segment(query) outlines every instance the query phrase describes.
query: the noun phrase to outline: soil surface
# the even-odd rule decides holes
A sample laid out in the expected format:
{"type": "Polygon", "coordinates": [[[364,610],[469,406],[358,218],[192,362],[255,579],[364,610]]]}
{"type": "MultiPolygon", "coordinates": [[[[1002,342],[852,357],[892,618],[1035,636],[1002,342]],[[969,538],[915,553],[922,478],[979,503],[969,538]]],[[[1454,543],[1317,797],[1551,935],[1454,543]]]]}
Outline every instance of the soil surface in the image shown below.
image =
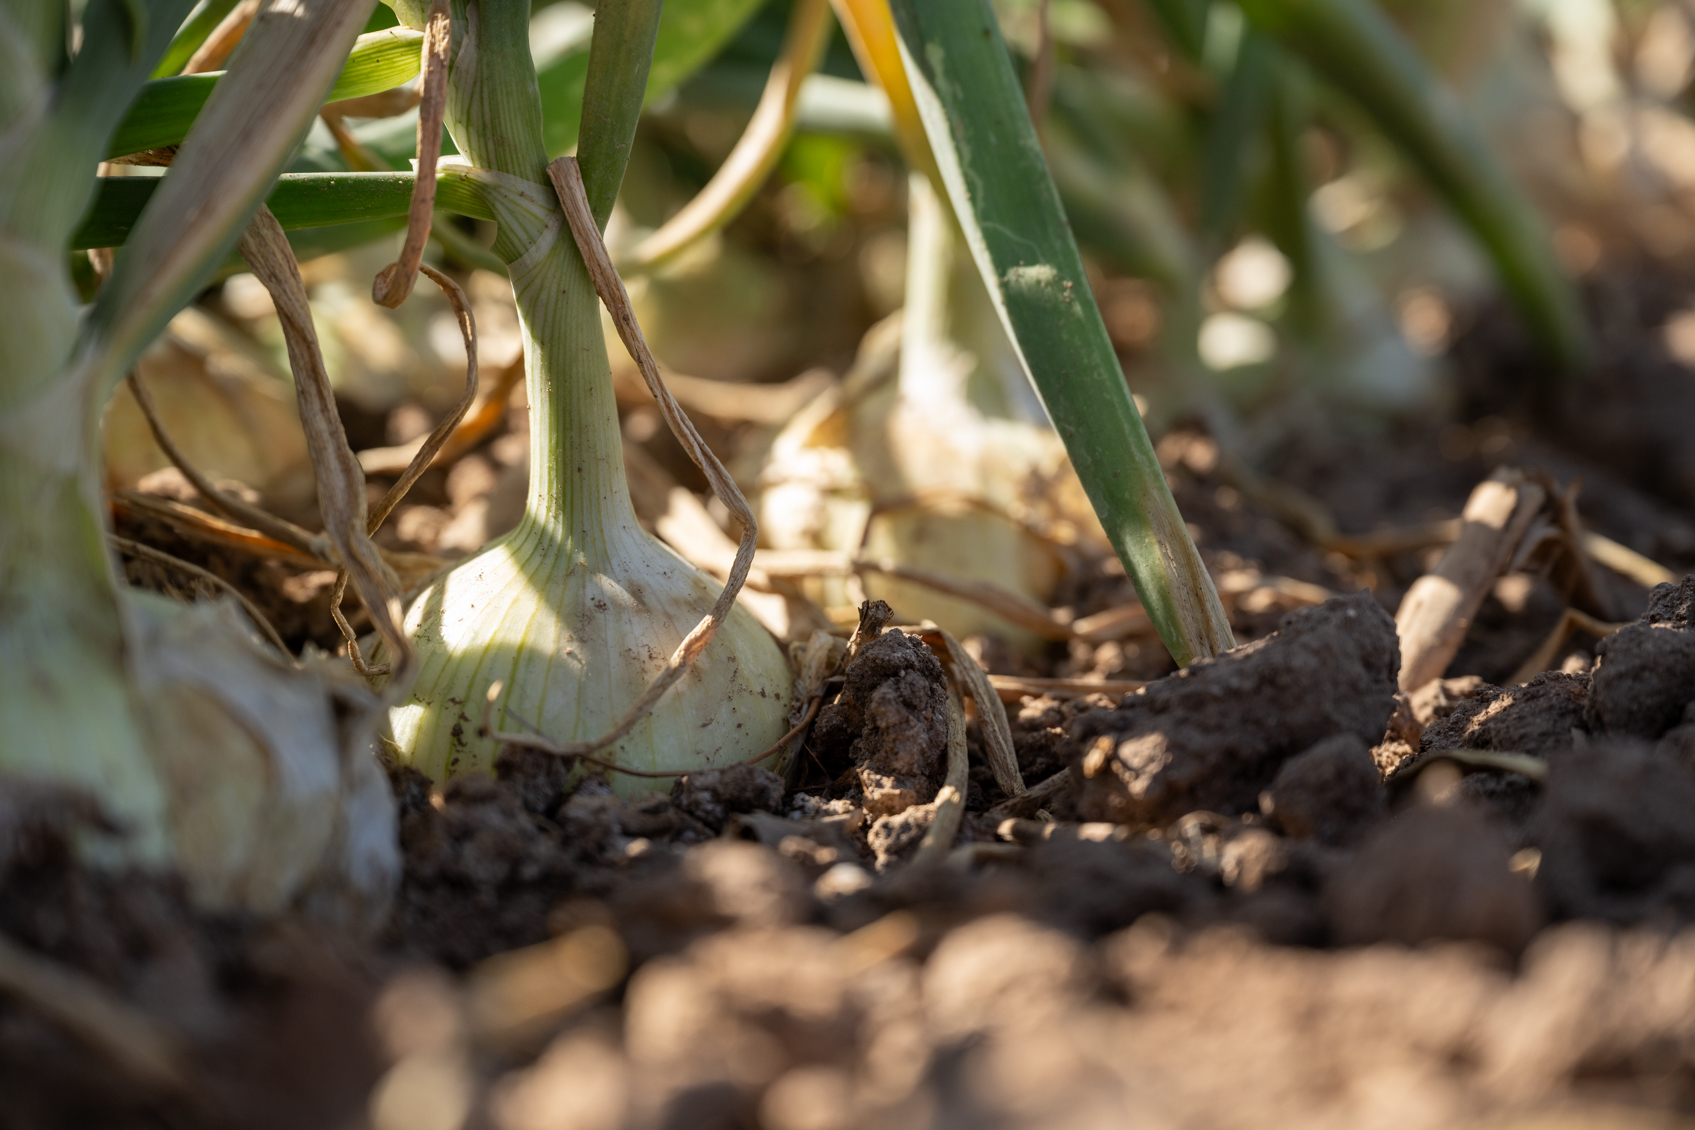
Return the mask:
{"type": "MultiPolygon", "coordinates": [[[[751,766],[694,775],[636,802],[551,756],[510,749],[493,776],[438,784],[393,768],[406,870],[387,928],[375,939],[197,914],[170,880],[82,868],[70,846],[99,815],[73,796],[16,786],[0,797],[0,1127],[359,1127],[375,1130],[948,1127],[1669,1127],[1695,1124],[1695,577],[1651,591],[1598,568],[1596,588],[1623,629],[1602,639],[1578,631],[1534,679],[1506,685],[1564,611],[1560,587],[1535,569],[1508,575],[1492,589],[1445,678],[1403,695],[1392,610],[1442,551],[1437,544],[1350,556],[1309,543],[1276,507],[1232,478],[1206,434],[1179,429],[1159,450],[1209,567],[1268,578],[1229,607],[1242,648],[1178,673],[1150,636],[1015,655],[992,640],[966,641],[993,672],[1152,682],[1127,695],[1026,695],[1004,708],[1027,798],[1007,798],[990,769],[985,717],[969,706],[964,814],[950,851],[921,850],[949,809],[950,661],[897,627],[855,641],[787,778],[751,766]]],[[[1468,376],[1469,408],[1457,422],[1345,439],[1292,439],[1266,466],[1354,535],[1451,519],[1495,465],[1540,468],[1570,487],[1586,525],[1683,573],[1695,564],[1688,433],[1667,411],[1623,460],[1630,397],[1578,427],[1558,398],[1526,402],[1468,376]]],[[[166,547],[272,602],[300,596],[284,637],[332,644],[311,574],[183,543],[166,547]]],[[[1124,571],[1108,560],[1070,578],[1058,602],[1079,618],[1134,599],[1124,571]]],[[[1485,321],[1455,351],[1464,373],[1528,365],[1485,321]]],[[[1616,349],[1605,360],[1625,389],[1654,388],[1665,363],[1616,349]]],[[[133,582],[192,594],[189,580],[128,560],[133,582]]],[[[128,536],[167,544],[137,520],[128,536]]]]}

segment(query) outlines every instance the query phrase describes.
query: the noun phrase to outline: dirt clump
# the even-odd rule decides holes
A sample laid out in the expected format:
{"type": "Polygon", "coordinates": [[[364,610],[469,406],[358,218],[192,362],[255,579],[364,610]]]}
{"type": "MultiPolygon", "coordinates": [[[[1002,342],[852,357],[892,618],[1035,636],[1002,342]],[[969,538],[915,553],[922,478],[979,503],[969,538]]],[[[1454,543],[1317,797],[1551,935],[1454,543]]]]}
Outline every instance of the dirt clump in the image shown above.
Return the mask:
{"type": "Polygon", "coordinates": [[[523,788],[481,776],[456,777],[436,792],[421,774],[404,769],[394,777],[400,806],[400,838],[407,865],[390,932],[398,946],[420,945],[427,955],[460,969],[495,952],[544,940],[547,910],[574,888],[579,862],[610,847],[619,830],[610,814],[577,810],[570,821],[580,835],[568,844],[562,826],[525,805],[523,788]]]}
{"type": "MultiPolygon", "coordinates": [[[[659,1127],[757,1125],[761,1101],[778,1107],[851,1094],[853,1069],[876,1038],[900,1041],[917,1010],[913,968],[903,962],[883,971],[882,983],[843,976],[852,952],[835,933],[814,926],[730,930],[701,940],[678,955],[649,962],[634,975],[627,989],[623,1040],[634,1125],[659,1127]]],[[[874,1059],[885,1094],[901,1097],[896,1077],[921,1073],[924,1062],[902,1063],[893,1046],[874,1059]]],[[[923,1053],[908,1034],[903,1051],[923,1053]]]]}
{"type": "Polygon", "coordinates": [[[1597,644],[1595,666],[1591,679],[1587,718],[1591,730],[1654,741],[1678,723],[1685,707],[1695,695],[1695,632],[1660,624],[1639,622],[1625,627],[1597,644]]]}
{"type": "Polygon", "coordinates": [[[1213,898],[1212,887],[1201,874],[1176,870],[1170,847],[1158,841],[1144,838],[1124,840],[1057,836],[1035,845],[1022,859],[1020,871],[1028,878],[1035,903],[1033,910],[1041,920],[1085,938],[1095,938],[1129,925],[1148,912],[1179,916],[1196,910],[1213,898]]]}
{"type": "Polygon", "coordinates": [[[1695,701],[1685,708],[1679,724],[1666,732],[1661,738],[1656,747],[1661,753],[1680,763],[1690,770],[1695,772],[1695,701]]]}
{"type": "Polygon", "coordinates": [[[1657,585],[1649,592],[1648,605],[1640,618],[1641,622],[1649,625],[1670,627],[1687,630],[1695,628],[1695,574],[1684,576],[1679,582],[1657,585]]]}
{"type": "Polygon", "coordinates": [[[1510,869],[1509,844],[1481,813],[1462,803],[1417,805],[1378,827],[1362,845],[1353,859],[1334,873],[1326,892],[1336,939],[1347,946],[1392,941],[1413,945],[1437,939],[1485,941],[1514,956],[1524,949],[1545,917],[1531,883],[1510,869]]]}
{"type": "Polygon", "coordinates": [[[809,749],[813,757],[836,777],[829,791],[862,807],[871,821],[864,830],[865,842],[880,871],[914,853],[935,816],[934,803],[945,772],[949,706],[946,677],[940,662],[920,638],[892,629],[863,642],[846,670],[844,686],[834,701],[821,708],[809,749]]]}
{"type": "Polygon", "coordinates": [[[1543,758],[1558,757],[1573,747],[1573,729],[1582,732],[1587,728],[1585,718],[1590,696],[1590,676],[1552,671],[1539,674],[1526,684],[1505,688],[1483,685],[1443,717],[1434,720],[1424,729],[1420,742],[1420,752],[1471,749],[1524,753],[1543,758]]]}
{"type": "MultiPolygon", "coordinates": [[[[679,847],[713,838],[713,831],[661,794],[624,801],[597,777],[573,778],[552,755],[508,752],[498,760],[496,776],[459,776],[436,788],[417,772],[403,768],[390,773],[400,804],[400,837],[408,863],[386,938],[398,950],[461,969],[503,950],[537,944],[549,935],[551,910],[569,899],[602,898],[627,887],[647,898],[650,884],[677,885],[679,847]]],[[[696,892],[683,920],[716,922],[708,895],[696,892]]]]}
{"type": "Polygon", "coordinates": [[[1297,839],[1313,839],[1326,844],[1341,845],[1351,843],[1381,816],[1385,805],[1383,784],[1367,747],[1356,735],[1343,733],[1327,739],[1285,762],[1260,800],[1261,811],[1276,830],[1297,839]]]}
{"type": "Polygon", "coordinates": [[[176,1126],[194,1130],[241,1126],[264,1130],[343,1124],[357,1117],[382,1069],[380,1053],[367,1031],[366,1014],[378,986],[378,967],[354,940],[336,931],[210,915],[194,910],[180,881],[153,872],[90,868],[76,861],[76,837],[112,830],[86,798],[64,790],[9,784],[0,793],[0,942],[27,961],[54,967],[56,1007],[38,1010],[15,992],[35,976],[8,953],[0,1014],[0,1125],[44,1130],[176,1126]]]}
{"type": "Polygon", "coordinates": [[[1546,793],[1534,835],[1542,856],[1536,880],[1561,916],[1602,918],[1624,924],[1658,917],[1687,920],[1695,915],[1695,826],[1689,815],[1695,808],[1695,771],[1645,743],[1627,738],[1594,738],[1551,765],[1546,793]]]}
{"type": "Polygon", "coordinates": [[[784,789],[781,778],[769,770],[753,765],[741,765],[691,774],[677,779],[670,794],[671,804],[698,820],[715,833],[721,832],[732,815],[760,811],[775,813],[781,809],[784,789]]]}
{"type": "Polygon", "coordinates": [[[921,640],[897,630],[885,632],[863,646],[846,671],[846,682],[838,698],[821,710],[814,732],[813,748],[828,767],[851,767],[863,797],[863,807],[874,817],[888,816],[933,799],[941,783],[947,736],[947,688],[941,663],[921,640]]]}
{"type": "Polygon", "coordinates": [[[1488,685],[1477,675],[1432,680],[1410,694],[1397,692],[1395,709],[1382,740],[1372,748],[1372,758],[1381,775],[1387,778],[1418,753],[1424,731],[1431,724],[1452,714],[1488,685]]]}
{"type": "Polygon", "coordinates": [[[1073,769],[1082,785],[1080,810],[1088,819],[1163,824],[1197,808],[1225,813],[1252,811],[1284,761],[1335,734],[1352,734],[1367,745],[1378,742],[1394,709],[1399,655],[1394,623],[1368,593],[1358,593],[1289,614],[1275,634],[1171,675],[1124,699],[1115,709],[1086,712],[1072,725],[1073,769]]]}

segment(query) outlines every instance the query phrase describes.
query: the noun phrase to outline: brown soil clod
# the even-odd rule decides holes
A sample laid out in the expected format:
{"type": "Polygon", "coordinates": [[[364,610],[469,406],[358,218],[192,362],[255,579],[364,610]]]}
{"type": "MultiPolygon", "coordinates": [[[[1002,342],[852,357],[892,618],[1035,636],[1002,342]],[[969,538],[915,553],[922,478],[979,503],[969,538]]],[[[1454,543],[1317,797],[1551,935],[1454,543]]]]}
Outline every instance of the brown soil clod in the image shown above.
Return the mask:
{"type": "Polygon", "coordinates": [[[752,765],[741,765],[691,774],[677,779],[671,793],[671,802],[678,809],[689,814],[715,832],[722,831],[732,815],[760,811],[774,813],[780,811],[784,789],[782,781],[774,772],[752,765]]]}
{"type": "Polygon", "coordinates": [[[1557,911],[1566,916],[1600,918],[1627,923],[1658,917],[1686,919],[1695,913],[1695,826],[1689,815],[1695,808],[1695,771],[1643,742],[1627,738],[1605,737],[1590,740],[1552,764],[1545,798],[1534,831],[1541,858],[1536,877],[1557,911]]]}
{"type": "Polygon", "coordinates": [[[1349,945],[1391,940],[1413,945],[1437,939],[1474,940],[1492,943],[1513,956],[1522,951],[1543,921],[1543,912],[1530,884],[1511,871],[1508,842],[1479,812],[1464,804],[1421,805],[1380,826],[1329,883],[1327,893],[1337,940],[1349,945]]]}
{"type": "Polygon", "coordinates": [[[1695,632],[1666,625],[1639,623],[1624,628],[1598,644],[1586,715],[1591,729],[1650,740],[1658,739],[1680,721],[1685,705],[1695,696],[1695,632]]]}
{"type": "Polygon", "coordinates": [[[945,769],[948,717],[946,678],[940,662],[918,638],[892,630],[863,645],[846,671],[846,683],[838,699],[821,710],[814,732],[815,747],[828,768],[851,768],[863,795],[866,812],[880,819],[934,799],[945,769]]]}
{"type": "Polygon", "coordinates": [[[1395,705],[1398,648],[1392,621],[1367,593],[1336,598],[1286,616],[1275,634],[1152,683],[1140,694],[1126,696],[1116,708],[1086,713],[1072,726],[1073,768],[1082,790],[1081,807],[1086,818],[1165,825],[1196,808],[1228,813],[1251,811],[1286,759],[1338,734],[1352,734],[1368,746],[1381,738],[1395,705]]]}
{"type": "Polygon", "coordinates": [[[1353,841],[1381,816],[1384,808],[1384,788],[1369,751],[1356,735],[1343,733],[1327,739],[1284,763],[1269,787],[1260,797],[1260,809],[1276,829],[1296,839],[1313,839],[1326,844],[1343,845],[1353,841]]]}
{"type": "Polygon", "coordinates": [[[1585,713],[1590,693],[1590,677],[1545,671],[1524,685],[1503,689],[1485,685],[1445,716],[1425,728],[1420,743],[1421,751],[1473,749],[1523,753],[1542,758],[1554,758],[1573,748],[1573,732],[1586,730],[1585,713]]]}

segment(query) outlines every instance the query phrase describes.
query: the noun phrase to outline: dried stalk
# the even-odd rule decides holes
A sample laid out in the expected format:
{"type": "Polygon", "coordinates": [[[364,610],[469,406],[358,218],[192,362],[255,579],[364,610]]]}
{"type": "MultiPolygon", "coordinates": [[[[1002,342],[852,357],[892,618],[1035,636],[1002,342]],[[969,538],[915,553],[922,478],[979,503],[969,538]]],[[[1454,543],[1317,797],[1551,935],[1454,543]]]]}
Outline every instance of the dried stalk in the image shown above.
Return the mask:
{"type": "Polygon", "coordinates": [[[430,232],[436,194],[436,173],[446,105],[449,55],[451,43],[451,14],[448,0],[433,0],[425,26],[422,52],[421,107],[418,126],[416,176],[409,208],[406,238],[398,260],[384,268],[373,281],[372,296],[375,303],[393,309],[402,304],[413,289],[430,232]]]}
{"type": "Polygon", "coordinates": [[[1384,782],[1392,795],[1397,790],[1415,782],[1422,771],[1435,761],[1449,761],[1466,768],[1485,769],[1517,773],[1538,782],[1545,782],[1548,772],[1548,764],[1544,759],[1520,752],[1458,748],[1438,750],[1427,750],[1404,760],[1389,773],[1384,782]]]}
{"type": "Polygon", "coordinates": [[[1072,784],[1071,768],[1065,767],[1018,796],[1008,798],[990,808],[988,812],[989,817],[999,820],[1029,816],[1038,811],[1044,803],[1070,789],[1072,784]]]}
{"type": "MultiPolygon", "coordinates": [[[[338,568],[334,560],[313,557],[251,530],[173,500],[131,491],[113,493],[110,501],[115,512],[139,512],[165,522],[184,536],[261,558],[282,560],[305,568],[332,570],[338,568]]],[[[386,565],[409,584],[438,571],[447,563],[444,559],[428,554],[393,551],[379,548],[379,552],[386,565]]]]}
{"type": "Polygon", "coordinates": [[[122,552],[147,559],[187,573],[214,586],[218,590],[235,598],[242,606],[259,631],[292,663],[295,659],[275,628],[255,603],[232,584],[208,570],[149,545],[113,534],[107,536],[115,548],[122,552]]]}
{"type": "Polygon", "coordinates": [[[360,141],[347,126],[341,114],[325,111],[319,115],[336,142],[338,151],[350,170],[356,172],[368,172],[387,171],[388,165],[360,141]]]}
{"type": "Polygon", "coordinates": [[[1584,531],[1581,535],[1582,548],[1591,559],[1646,588],[1652,588],[1659,584],[1675,584],[1679,578],[1673,571],[1621,544],[1592,531],[1584,531]]]}
{"type": "Polygon", "coordinates": [[[218,489],[186,456],[166,431],[147,386],[136,369],[129,373],[128,384],[156,442],[169,460],[207,502],[230,517],[247,525],[262,534],[319,560],[330,557],[329,541],[322,535],[315,535],[240,498],[218,489]]]}
{"type": "Polygon", "coordinates": [[[1027,104],[1032,123],[1039,138],[1043,138],[1051,99],[1053,72],[1055,61],[1055,46],[1050,15],[1051,0],[1037,0],[1038,43],[1028,81],[1027,104]]]}
{"type": "Polygon", "coordinates": [[[965,794],[968,781],[968,752],[965,717],[958,689],[950,685],[948,699],[947,756],[946,777],[934,803],[935,815],[914,856],[911,866],[917,867],[938,864],[945,859],[958,833],[964,812],[965,794]]]}
{"type": "Polygon", "coordinates": [[[185,75],[199,74],[221,69],[244,35],[261,7],[261,0],[241,0],[213,30],[192,55],[181,71],[185,75]]]}
{"type": "Polygon", "coordinates": [[[1001,790],[1010,796],[1020,795],[1025,790],[1003,703],[990,678],[975,659],[952,634],[931,623],[926,623],[917,630],[932,650],[940,650],[957,686],[972,699],[981,725],[987,762],[1001,790]]]}
{"type": "Polygon", "coordinates": [[[471,407],[478,391],[479,376],[475,322],[466,296],[454,279],[421,262],[418,267],[443,290],[454,312],[466,350],[466,378],[464,391],[458,404],[423,440],[399,478],[371,512],[367,524],[367,533],[374,535],[381,524],[426,470],[433,466],[471,407]]]}
{"type": "Polygon", "coordinates": [[[423,98],[423,86],[418,84],[399,87],[373,94],[360,96],[328,103],[319,111],[324,117],[381,119],[400,115],[420,105],[423,98]]]}
{"type": "Polygon", "coordinates": [[[1563,612],[1560,619],[1531,656],[1527,658],[1507,681],[1506,686],[1514,686],[1528,682],[1538,674],[1550,668],[1554,658],[1576,630],[1581,630],[1600,638],[1605,638],[1628,626],[1629,622],[1617,623],[1602,621],[1575,608],[1567,607],[1563,612]]]}
{"type": "Polygon", "coordinates": [[[1529,527],[1545,504],[1545,490],[1515,469],[1501,468],[1475,488],[1463,512],[1461,533],[1434,570],[1417,580],[1405,595],[1395,618],[1401,643],[1400,688],[1408,694],[1441,675],[1456,654],[1473,619],[1491,585],[1509,563],[1529,527]]]}
{"type": "Polygon", "coordinates": [[[1075,698],[1090,694],[1122,695],[1140,690],[1148,684],[1144,680],[1104,680],[1024,677],[992,674],[986,677],[1003,703],[1015,703],[1027,696],[1047,696],[1060,699],[1075,698]]]}
{"type": "MultiPolygon", "coordinates": [[[[430,463],[431,468],[450,465],[479,444],[503,418],[511,391],[524,379],[524,360],[521,354],[501,370],[490,385],[480,389],[478,399],[448,437],[430,463]]],[[[399,475],[412,463],[425,441],[421,438],[405,444],[364,450],[358,453],[361,467],[367,475],[399,475]]]]}
{"type": "Polygon", "coordinates": [[[259,558],[280,560],[304,567],[318,569],[334,568],[333,562],[177,501],[133,491],[122,491],[112,494],[110,501],[115,511],[137,513],[161,520],[179,532],[196,540],[245,553],[259,558]]]}
{"type": "MultiPolygon", "coordinates": [[[[455,313],[467,353],[467,373],[465,390],[457,406],[424,440],[401,476],[367,516],[365,531],[368,536],[374,536],[382,523],[432,463],[475,399],[478,381],[478,368],[475,324],[464,292],[451,278],[426,265],[418,265],[445,293],[455,313]]],[[[355,633],[340,610],[350,574],[344,569],[339,571],[330,604],[332,618],[345,638],[350,661],[361,675],[372,677],[389,674],[389,664],[369,665],[364,659],[355,633]]]]}
{"type": "MultiPolygon", "coordinates": [[[[400,628],[400,607],[391,573],[367,532],[364,477],[344,433],[316,336],[306,292],[290,245],[270,209],[261,206],[242,238],[239,248],[251,271],[268,289],[284,332],[298,396],[300,414],[317,477],[319,501],[326,534],[390,656],[390,695],[403,690],[411,674],[413,651],[400,628]]],[[[338,625],[351,637],[351,631],[337,612],[338,625]]]]}

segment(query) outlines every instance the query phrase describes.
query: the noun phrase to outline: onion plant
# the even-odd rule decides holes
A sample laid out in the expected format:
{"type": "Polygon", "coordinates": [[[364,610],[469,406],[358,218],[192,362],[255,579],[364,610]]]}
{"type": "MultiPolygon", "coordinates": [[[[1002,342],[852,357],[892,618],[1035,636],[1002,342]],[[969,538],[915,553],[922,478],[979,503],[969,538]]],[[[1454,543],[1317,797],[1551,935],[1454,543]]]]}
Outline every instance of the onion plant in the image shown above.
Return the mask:
{"type": "MultiPolygon", "coordinates": [[[[517,529],[453,569],[416,598],[405,624],[422,663],[409,699],[392,714],[391,739],[398,758],[436,778],[491,769],[498,741],[479,726],[481,705],[498,682],[491,720],[499,731],[532,733],[551,744],[587,743],[585,754],[604,746],[619,790],[651,788],[650,774],[709,768],[747,761],[770,749],[787,727],[791,674],[777,642],[744,610],[736,608],[680,680],[639,717],[630,713],[719,597],[719,585],[674,554],[637,523],[626,484],[619,424],[595,289],[549,182],[540,95],[530,53],[528,0],[456,0],[447,110],[447,127],[499,225],[494,252],[506,263],[523,328],[531,434],[531,475],[525,516],[517,529]]],[[[602,12],[589,67],[580,158],[595,220],[603,227],[614,199],[644,90],[658,2],[634,1],[602,12]]],[[[410,23],[420,15],[401,3],[396,10],[410,23]]]]}
{"type": "Polygon", "coordinates": [[[83,11],[75,55],[63,5],[10,0],[0,4],[0,40],[9,52],[0,79],[0,291],[6,316],[0,335],[0,729],[0,776],[85,793],[108,818],[112,835],[88,834],[83,845],[92,861],[178,869],[204,905],[267,912],[311,905],[352,921],[378,922],[398,871],[391,799],[358,734],[340,731],[330,674],[280,659],[224,607],[183,605],[121,585],[107,544],[96,437],[100,406],[142,349],[227,255],[332,84],[372,6],[370,0],[303,0],[260,17],[215,89],[92,307],[79,311],[65,249],[94,190],[96,165],[189,7],[187,0],[92,0],[83,11]]]}

